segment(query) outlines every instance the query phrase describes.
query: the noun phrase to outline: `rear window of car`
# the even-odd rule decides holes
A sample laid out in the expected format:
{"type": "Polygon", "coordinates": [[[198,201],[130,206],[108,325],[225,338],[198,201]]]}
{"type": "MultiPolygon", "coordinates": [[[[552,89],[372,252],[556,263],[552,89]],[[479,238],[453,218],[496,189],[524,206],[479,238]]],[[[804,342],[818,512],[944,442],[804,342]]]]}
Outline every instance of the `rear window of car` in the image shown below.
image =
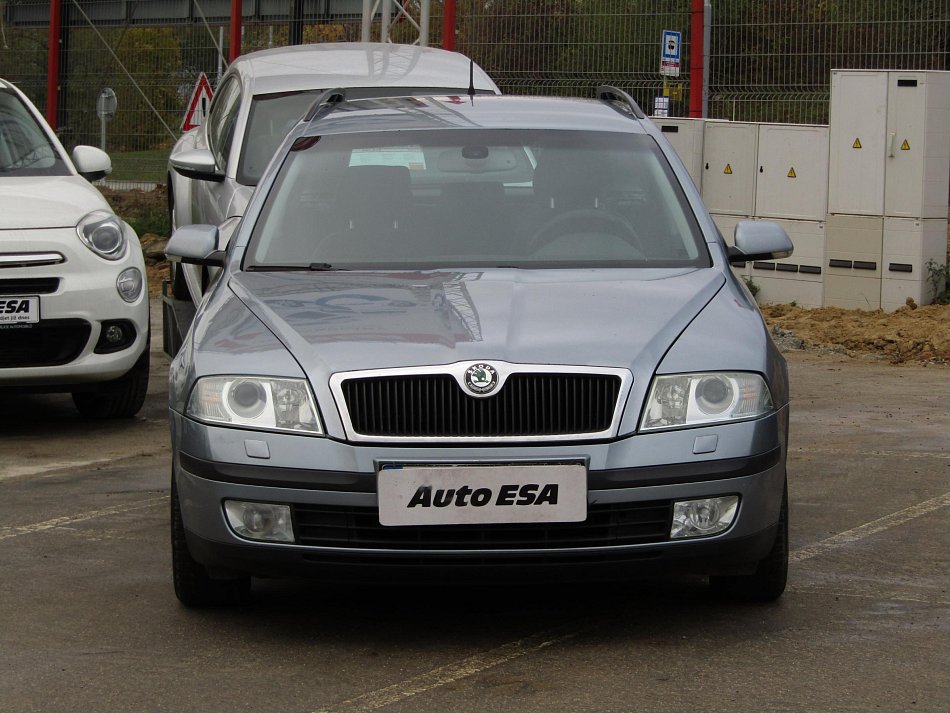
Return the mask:
{"type": "Polygon", "coordinates": [[[13,176],[54,176],[71,175],[67,165],[59,152],[50,141],[47,134],[15,92],[0,88],[0,177],[13,176]]]}
{"type": "Polygon", "coordinates": [[[557,130],[438,129],[403,132],[372,132],[298,139],[281,167],[254,228],[245,268],[261,269],[318,264],[351,269],[426,269],[494,267],[542,268],[575,267],[708,267],[711,263],[698,224],[675,176],[655,141],[647,135],[557,130]]]}

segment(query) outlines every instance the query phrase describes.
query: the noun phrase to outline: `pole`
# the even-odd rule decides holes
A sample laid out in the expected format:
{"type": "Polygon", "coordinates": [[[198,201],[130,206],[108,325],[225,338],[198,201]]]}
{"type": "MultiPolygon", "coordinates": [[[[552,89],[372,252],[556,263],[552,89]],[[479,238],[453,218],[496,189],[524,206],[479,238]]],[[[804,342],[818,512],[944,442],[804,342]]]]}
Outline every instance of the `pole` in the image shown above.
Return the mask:
{"type": "Polygon", "coordinates": [[[429,38],[430,14],[430,4],[429,0],[422,0],[420,10],[420,28],[419,32],[420,38],[420,46],[427,47],[429,38]]]}
{"type": "Polygon", "coordinates": [[[389,42],[390,38],[389,36],[392,12],[391,0],[381,0],[381,17],[380,42],[384,43],[389,42]]]}
{"type": "Polygon", "coordinates": [[[704,7],[704,27],[703,64],[702,117],[706,119],[709,115],[708,106],[710,91],[709,76],[710,72],[712,5],[711,0],[705,0],[704,7]]]}
{"type": "Polygon", "coordinates": [[[242,26],[242,14],[243,10],[242,5],[242,0],[231,0],[230,42],[229,61],[232,62],[241,54],[242,26]]]}
{"type": "Polygon", "coordinates": [[[60,54],[60,39],[62,0],[51,0],[50,7],[50,17],[48,47],[48,70],[46,116],[47,122],[55,133],[57,126],[57,105],[59,78],[60,54]]]}
{"type": "Polygon", "coordinates": [[[371,42],[371,26],[373,13],[371,0],[363,0],[362,12],[361,35],[361,42],[371,42]]]}
{"type": "Polygon", "coordinates": [[[304,0],[291,0],[291,17],[289,23],[289,45],[298,45],[303,44],[303,4],[304,0]]]}
{"type": "Polygon", "coordinates": [[[704,47],[704,0],[691,0],[690,49],[690,76],[689,99],[689,117],[703,117],[703,69],[704,47]]]}
{"type": "Polygon", "coordinates": [[[443,11],[443,32],[442,47],[447,50],[454,51],[455,49],[456,7],[456,0],[445,0],[443,11]]]}

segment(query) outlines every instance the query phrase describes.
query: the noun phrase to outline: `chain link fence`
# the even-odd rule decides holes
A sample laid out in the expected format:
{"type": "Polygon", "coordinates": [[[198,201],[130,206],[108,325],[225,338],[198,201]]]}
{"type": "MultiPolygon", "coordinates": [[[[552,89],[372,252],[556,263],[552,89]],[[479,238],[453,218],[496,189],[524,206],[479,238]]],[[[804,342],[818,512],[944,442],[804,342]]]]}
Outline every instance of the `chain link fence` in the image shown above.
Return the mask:
{"type": "MultiPolygon", "coordinates": [[[[711,41],[709,51],[709,116],[734,120],[827,123],[831,68],[948,70],[950,62],[950,0],[712,0],[711,41]]],[[[206,72],[213,86],[225,67],[229,44],[229,0],[63,0],[63,21],[69,28],[61,53],[61,80],[57,129],[66,146],[100,143],[101,126],[95,100],[105,86],[114,89],[118,100],[116,116],[106,126],[106,147],[115,162],[115,179],[162,182],[168,150],[179,133],[186,107],[200,73],[206,72]]],[[[506,93],[592,96],[594,86],[608,82],[629,91],[649,113],[656,96],[670,95],[670,115],[687,115],[690,14],[690,0],[457,0],[456,48],[481,64],[506,93]],[[662,30],[679,30],[683,36],[681,76],[664,80],[659,73],[662,30]]],[[[299,3],[309,14],[294,19],[287,17],[288,0],[243,0],[242,53],[291,43],[359,40],[361,0],[310,0],[299,3]]],[[[0,77],[13,81],[42,109],[46,108],[49,2],[41,0],[0,0],[0,77]]],[[[442,0],[432,0],[430,45],[442,45],[442,0]]],[[[398,21],[391,31],[394,40],[413,41],[415,29],[398,21]]],[[[412,11],[418,11],[418,0],[401,0],[412,11]]]]}

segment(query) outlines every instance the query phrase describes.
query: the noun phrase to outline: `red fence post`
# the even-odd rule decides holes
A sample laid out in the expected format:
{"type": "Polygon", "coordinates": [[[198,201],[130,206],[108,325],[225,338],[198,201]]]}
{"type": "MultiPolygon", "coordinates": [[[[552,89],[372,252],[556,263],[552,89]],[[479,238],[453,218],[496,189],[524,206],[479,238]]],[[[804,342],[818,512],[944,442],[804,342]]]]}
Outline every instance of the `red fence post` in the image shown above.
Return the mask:
{"type": "Polygon", "coordinates": [[[233,62],[241,53],[242,13],[242,0],[231,0],[230,43],[229,58],[229,62],[233,62]]]}
{"type": "Polygon", "coordinates": [[[51,0],[50,5],[49,41],[48,54],[48,70],[46,116],[47,122],[55,133],[57,126],[57,107],[60,61],[60,37],[62,13],[62,0],[51,0]]]}
{"type": "Polygon", "coordinates": [[[704,0],[691,0],[690,49],[689,117],[702,117],[703,97],[703,70],[704,48],[704,0]]]}
{"type": "Polygon", "coordinates": [[[456,7],[456,0],[445,0],[443,11],[443,34],[442,45],[443,49],[453,51],[455,50],[456,7]]]}

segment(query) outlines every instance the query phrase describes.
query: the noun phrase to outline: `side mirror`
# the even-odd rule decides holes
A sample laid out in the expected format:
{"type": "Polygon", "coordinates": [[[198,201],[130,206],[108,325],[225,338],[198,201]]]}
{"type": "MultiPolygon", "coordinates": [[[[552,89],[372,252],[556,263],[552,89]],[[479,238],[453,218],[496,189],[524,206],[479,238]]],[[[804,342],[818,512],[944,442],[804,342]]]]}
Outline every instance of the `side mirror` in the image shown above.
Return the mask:
{"type": "Polygon", "coordinates": [[[741,263],[746,261],[763,260],[771,260],[789,257],[793,251],[793,245],[788,235],[782,227],[775,223],[764,221],[739,221],[736,226],[734,233],[735,246],[728,249],[728,258],[731,263],[741,263]]]}
{"type": "Polygon", "coordinates": [[[193,149],[170,157],[170,162],[175,171],[184,177],[192,179],[219,182],[223,180],[225,176],[218,168],[213,154],[208,149],[193,149]]]}
{"type": "Polygon", "coordinates": [[[109,156],[101,149],[90,146],[79,145],[72,150],[71,157],[77,171],[82,177],[91,182],[99,180],[112,172],[112,165],[109,156]]]}
{"type": "Polygon", "coordinates": [[[173,233],[166,246],[165,255],[170,261],[214,267],[220,267],[224,266],[225,251],[218,249],[219,230],[217,226],[202,224],[182,226],[173,233]]]}

